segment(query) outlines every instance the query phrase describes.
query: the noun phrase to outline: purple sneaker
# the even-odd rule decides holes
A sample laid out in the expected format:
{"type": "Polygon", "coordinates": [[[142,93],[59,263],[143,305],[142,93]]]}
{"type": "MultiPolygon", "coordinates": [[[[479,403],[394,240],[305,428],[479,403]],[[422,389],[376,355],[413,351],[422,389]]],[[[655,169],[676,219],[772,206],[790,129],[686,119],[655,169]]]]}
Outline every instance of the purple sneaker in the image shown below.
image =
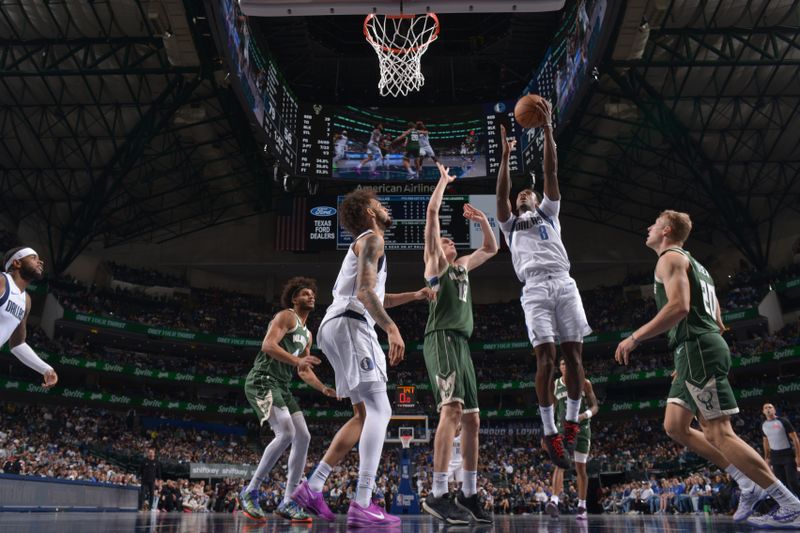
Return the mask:
{"type": "Polygon", "coordinates": [[[309,513],[319,516],[329,521],[335,521],[335,516],[327,505],[321,492],[314,492],[309,486],[307,481],[303,481],[295,490],[291,495],[291,499],[309,513]]]}
{"type": "Polygon", "coordinates": [[[361,527],[365,528],[384,527],[399,527],[401,522],[400,518],[396,516],[388,514],[385,509],[375,504],[373,500],[366,509],[353,500],[351,501],[347,516],[347,526],[355,528],[361,527]]]}

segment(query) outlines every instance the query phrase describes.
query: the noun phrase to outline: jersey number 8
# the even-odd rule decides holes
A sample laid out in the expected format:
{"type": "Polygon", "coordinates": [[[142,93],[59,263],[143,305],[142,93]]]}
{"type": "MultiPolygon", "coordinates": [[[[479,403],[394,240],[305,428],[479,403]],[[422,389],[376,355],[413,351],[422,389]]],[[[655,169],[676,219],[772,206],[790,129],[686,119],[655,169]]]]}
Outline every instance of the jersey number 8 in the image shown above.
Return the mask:
{"type": "Polygon", "coordinates": [[[549,236],[546,227],[543,225],[539,225],[538,228],[541,240],[548,240],[549,236]]]}

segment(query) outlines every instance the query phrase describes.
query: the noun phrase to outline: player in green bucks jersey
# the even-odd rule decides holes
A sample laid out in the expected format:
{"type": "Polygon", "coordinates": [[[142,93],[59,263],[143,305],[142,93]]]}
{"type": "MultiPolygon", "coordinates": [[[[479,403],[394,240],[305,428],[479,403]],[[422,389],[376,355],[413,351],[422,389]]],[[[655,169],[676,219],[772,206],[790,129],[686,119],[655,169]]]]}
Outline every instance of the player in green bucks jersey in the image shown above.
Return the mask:
{"type": "Polygon", "coordinates": [[[730,351],[721,334],[724,330],[713,281],[706,269],[683,248],[692,227],[689,214],[668,210],[661,213],[654,224],[649,227],[646,245],[655,251],[659,257],[655,271],[655,296],[659,311],[653,319],[636,330],[616,348],[615,359],[626,366],[632,351],[645,340],[666,332],[674,358],[675,372],[667,403],[664,426],[670,437],[723,469],[737,481],[742,492],[734,521],[748,520],[756,527],[788,529],[800,528],[800,501],[775,477],[763,458],[735,433],[729,417],[739,411],[728,378],[730,366],[730,351]],[[764,491],[780,505],[774,512],[752,518],[753,507],[764,495],[764,491]],[[694,416],[699,420],[702,432],[690,427],[694,416]]]}
{"type": "MultiPolygon", "coordinates": [[[[580,427],[577,437],[575,450],[573,458],[577,476],[578,504],[576,519],[581,520],[587,520],[587,512],[586,501],[588,489],[588,482],[587,463],[591,446],[591,436],[590,419],[599,411],[599,405],[590,381],[585,379],[581,395],[580,412],[578,419],[580,427]]],[[[564,378],[568,370],[565,360],[561,358],[559,368],[562,376],[553,381],[553,392],[556,410],[555,415],[559,431],[562,431],[562,422],[565,418],[568,398],[567,389],[564,378]]],[[[563,491],[565,470],[556,466],[553,471],[551,487],[551,497],[546,507],[546,512],[552,517],[557,518],[559,514],[559,494],[563,491]]]]}
{"type": "Polygon", "coordinates": [[[472,520],[491,524],[491,518],[483,509],[478,500],[477,482],[479,412],[476,379],[468,343],[473,330],[473,320],[469,273],[497,253],[498,245],[486,215],[469,204],[464,204],[463,213],[465,218],[479,225],[483,235],[482,247],[458,259],[455,242],[440,235],[439,213],[445,189],[455,179],[442,164],[437,163],[440,178],[428,204],[426,216],[424,257],[426,282],[436,296],[429,302],[429,316],[425,331],[423,354],[439,414],[434,444],[434,468],[432,492],[422,503],[424,511],[450,524],[467,524],[472,520]],[[448,493],[449,466],[455,434],[460,422],[461,427],[463,481],[462,490],[454,497],[448,493]]]}
{"type": "Polygon", "coordinates": [[[258,494],[261,484],[269,478],[269,473],[287,447],[291,446],[284,497],[275,513],[294,522],[307,522],[312,519],[289,497],[299,484],[305,466],[310,437],[302,411],[290,391],[290,385],[295,372],[313,388],[330,397],[336,398],[335,390],[322,384],[313,371],[312,366],[320,363],[319,358],[309,355],[313,337],[305,324],[315,304],[316,280],[296,276],[288,281],[282,292],[281,301],[285,309],[277,313],[270,323],[260,351],[245,381],[245,394],[261,424],[268,422],[275,435],[265,450],[254,475],[239,497],[243,513],[251,519],[260,521],[266,518],[258,502],[258,494]]]}

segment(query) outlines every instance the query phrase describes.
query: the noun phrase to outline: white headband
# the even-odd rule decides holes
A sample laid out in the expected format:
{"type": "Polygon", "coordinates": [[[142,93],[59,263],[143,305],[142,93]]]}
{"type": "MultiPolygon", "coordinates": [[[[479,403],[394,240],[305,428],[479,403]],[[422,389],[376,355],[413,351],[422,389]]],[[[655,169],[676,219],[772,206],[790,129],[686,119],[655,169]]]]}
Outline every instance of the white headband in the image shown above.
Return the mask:
{"type": "Polygon", "coordinates": [[[8,271],[13,261],[19,260],[25,257],[32,255],[38,255],[36,251],[29,247],[25,247],[18,251],[6,262],[5,267],[5,271],[8,271]]]}

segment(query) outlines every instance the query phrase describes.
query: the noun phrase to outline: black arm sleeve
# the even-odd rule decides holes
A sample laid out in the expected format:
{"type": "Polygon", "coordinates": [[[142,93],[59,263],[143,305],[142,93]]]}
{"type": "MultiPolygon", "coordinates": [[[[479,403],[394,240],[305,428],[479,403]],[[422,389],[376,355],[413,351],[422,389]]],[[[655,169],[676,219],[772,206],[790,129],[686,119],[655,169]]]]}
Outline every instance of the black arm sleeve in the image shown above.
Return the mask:
{"type": "Polygon", "coordinates": [[[791,423],[788,419],[788,418],[783,417],[779,417],[779,419],[783,425],[787,435],[787,439],[789,434],[796,431],[792,424],[791,423]]]}

